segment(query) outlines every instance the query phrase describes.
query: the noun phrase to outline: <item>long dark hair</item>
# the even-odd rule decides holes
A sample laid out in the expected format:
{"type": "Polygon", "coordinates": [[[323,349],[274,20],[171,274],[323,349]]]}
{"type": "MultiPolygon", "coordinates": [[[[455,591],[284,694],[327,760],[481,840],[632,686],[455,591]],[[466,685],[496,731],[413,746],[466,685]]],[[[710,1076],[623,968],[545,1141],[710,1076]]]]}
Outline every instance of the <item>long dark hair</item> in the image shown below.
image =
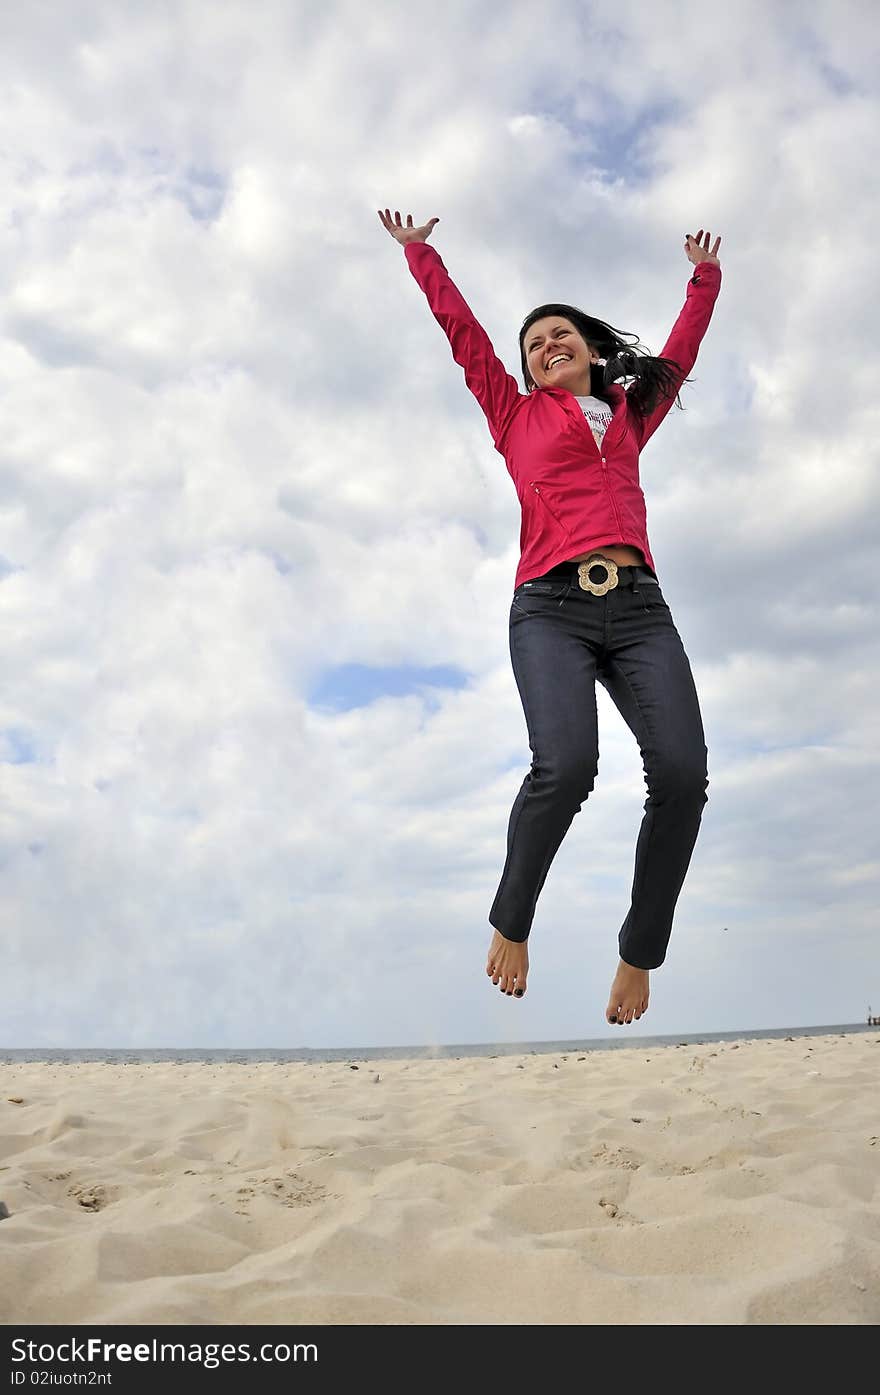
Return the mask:
{"type": "MultiPolygon", "coordinates": [[[[638,352],[638,336],[623,333],[569,305],[554,303],[539,306],[527,316],[520,331],[519,338],[524,385],[528,393],[536,386],[528,370],[525,338],[530,325],[546,316],[564,317],[572,322],[588,344],[593,346],[606,361],[605,365],[592,364],[590,394],[607,401],[607,387],[619,379],[631,376],[637,380],[627,391],[628,398],[637,412],[646,418],[654,411],[660,400],[674,395],[676,379],[681,370],[680,365],[674,360],[638,352]],[[635,338],[635,345],[628,345],[625,338],[635,338]]],[[[684,409],[676,392],[676,405],[684,409]]]]}

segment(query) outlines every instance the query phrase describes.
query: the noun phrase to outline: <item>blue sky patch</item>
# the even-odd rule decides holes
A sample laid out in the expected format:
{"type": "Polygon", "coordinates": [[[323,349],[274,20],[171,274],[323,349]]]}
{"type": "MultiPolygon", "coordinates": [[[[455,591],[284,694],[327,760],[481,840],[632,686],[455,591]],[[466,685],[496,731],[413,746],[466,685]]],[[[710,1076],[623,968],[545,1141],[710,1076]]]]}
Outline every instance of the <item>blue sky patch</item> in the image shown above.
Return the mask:
{"type": "Polygon", "coordinates": [[[683,108],[680,101],[670,98],[648,102],[633,115],[610,93],[606,93],[602,118],[585,120],[573,114],[574,98],[550,107],[535,107],[535,115],[544,115],[560,122],[576,140],[582,142],[582,153],[574,152],[573,161],[575,168],[586,170],[594,177],[604,175],[610,183],[622,177],[630,187],[647,183],[655,173],[656,147],[662,143],[662,129],[667,122],[679,119],[683,108]],[[646,138],[651,143],[652,155],[644,154],[646,138]]]}
{"type": "Polygon", "coordinates": [[[36,746],[33,740],[24,730],[15,728],[0,729],[0,763],[13,764],[27,764],[36,762],[38,758],[36,746]]]}
{"type": "Polygon", "coordinates": [[[353,663],[339,665],[324,671],[317,683],[307,695],[309,705],[339,712],[349,711],[366,706],[384,697],[399,697],[414,694],[424,697],[430,710],[438,710],[439,698],[430,690],[443,689],[455,691],[467,686],[468,675],[463,669],[442,665],[427,667],[408,665],[381,667],[353,663]]]}

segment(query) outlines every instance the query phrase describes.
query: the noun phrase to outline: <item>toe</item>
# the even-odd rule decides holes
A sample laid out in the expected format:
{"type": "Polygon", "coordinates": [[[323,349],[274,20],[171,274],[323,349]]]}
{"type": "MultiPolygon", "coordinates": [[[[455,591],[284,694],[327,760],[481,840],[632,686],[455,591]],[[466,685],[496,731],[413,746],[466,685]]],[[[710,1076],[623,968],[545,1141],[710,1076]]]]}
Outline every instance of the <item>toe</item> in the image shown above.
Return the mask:
{"type": "Polygon", "coordinates": [[[622,1025],[625,1019],[626,1005],[624,995],[616,984],[612,986],[612,992],[609,999],[608,1010],[608,1019],[618,1025],[622,1025]]]}

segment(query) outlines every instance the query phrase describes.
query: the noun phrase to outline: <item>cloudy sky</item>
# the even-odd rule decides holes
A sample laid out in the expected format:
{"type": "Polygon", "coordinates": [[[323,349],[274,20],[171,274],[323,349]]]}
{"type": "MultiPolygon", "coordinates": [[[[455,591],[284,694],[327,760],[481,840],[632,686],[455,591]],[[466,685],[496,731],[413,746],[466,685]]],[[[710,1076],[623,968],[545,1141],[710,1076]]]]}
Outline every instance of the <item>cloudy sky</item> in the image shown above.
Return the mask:
{"type": "Polygon", "coordinates": [[[652,553],[698,686],[709,753],[709,803],[648,1013],[626,1036],[857,1022],[880,1007],[878,930],[878,433],[876,372],[878,37],[870,0],[730,5],[549,3],[244,3],[44,2],[2,9],[0,193],[0,922],[3,959],[0,1046],[372,1046],[622,1037],[603,1020],[647,790],[636,740],[599,686],[600,775],[551,868],[532,927],[528,996],[504,998],[483,973],[510,809],[532,757],[508,651],[508,612],[518,558],[519,502],[484,419],[378,208],[441,219],[431,240],[509,370],[519,378],[518,325],[535,304],[567,300],[660,351],[686,296],[685,233],[721,235],[722,288],[692,378],[640,459],[652,553]]]}

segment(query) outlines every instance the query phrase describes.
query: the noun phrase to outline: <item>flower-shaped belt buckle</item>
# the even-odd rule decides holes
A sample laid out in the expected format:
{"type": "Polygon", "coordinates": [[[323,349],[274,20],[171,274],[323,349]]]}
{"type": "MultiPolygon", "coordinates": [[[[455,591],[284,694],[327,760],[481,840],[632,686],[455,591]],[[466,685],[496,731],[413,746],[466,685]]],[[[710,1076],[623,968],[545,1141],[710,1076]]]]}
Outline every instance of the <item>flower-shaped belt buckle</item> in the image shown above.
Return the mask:
{"type": "Polygon", "coordinates": [[[578,566],[579,585],[582,589],[588,591],[597,596],[601,596],[618,586],[618,568],[616,562],[599,554],[594,554],[578,566]],[[596,583],[590,579],[590,571],[598,565],[606,570],[606,577],[602,580],[596,583]]]}

